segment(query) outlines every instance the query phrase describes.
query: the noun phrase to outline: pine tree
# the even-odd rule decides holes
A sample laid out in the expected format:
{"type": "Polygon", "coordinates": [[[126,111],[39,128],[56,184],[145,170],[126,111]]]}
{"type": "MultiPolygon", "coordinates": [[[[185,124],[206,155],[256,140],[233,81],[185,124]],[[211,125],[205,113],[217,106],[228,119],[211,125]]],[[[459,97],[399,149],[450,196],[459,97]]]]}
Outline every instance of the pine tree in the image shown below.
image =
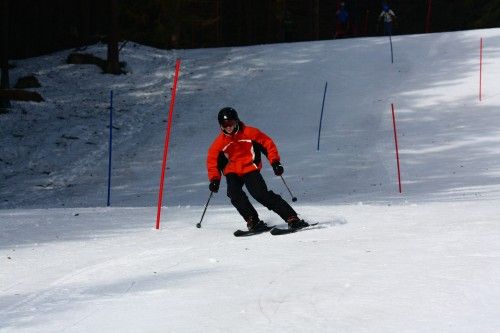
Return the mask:
{"type": "MultiPolygon", "coordinates": [[[[0,57],[1,74],[0,83],[0,89],[7,89],[10,87],[9,76],[9,66],[8,62],[9,52],[9,32],[9,11],[8,0],[0,0],[0,17],[1,25],[0,48],[1,46],[0,57]]],[[[0,108],[10,108],[10,103],[8,99],[0,100],[0,108]]]]}

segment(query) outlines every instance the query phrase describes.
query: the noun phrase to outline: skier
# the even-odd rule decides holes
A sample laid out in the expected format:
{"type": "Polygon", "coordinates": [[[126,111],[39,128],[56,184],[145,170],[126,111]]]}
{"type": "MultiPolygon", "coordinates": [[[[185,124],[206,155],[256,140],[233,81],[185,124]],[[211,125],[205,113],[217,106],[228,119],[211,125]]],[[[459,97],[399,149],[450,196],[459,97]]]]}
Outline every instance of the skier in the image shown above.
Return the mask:
{"type": "Polygon", "coordinates": [[[387,35],[392,35],[392,26],[393,22],[396,17],[395,13],[389,7],[387,4],[384,4],[382,10],[382,11],[379,16],[379,21],[383,19],[384,23],[384,33],[387,35]]]}
{"type": "Polygon", "coordinates": [[[265,155],[271,164],[275,175],[281,176],[284,171],[276,145],[271,138],[257,128],[247,126],[240,121],[236,110],[230,107],[225,107],[218,112],[218,120],[221,131],[209,148],[207,158],[207,167],[210,192],[218,192],[222,173],[226,176],[227,186],[227,194],[233,205],[246,222],[248,230],[252,232],[266,231],[270,228],[260,219],[257,212],[249,200],[242,188],[244,184],[249,192],[259,203],[278,214],[288,224],[289,229],[300,229],[310,225],[303,220],[299,219],[293,208],[279,195],[269,190],[260,172],[262,167],[261,152],[265,155]]]}
{"type": "Polygon", "coordinates": [[[336,27],[335,38],[340,38],[345,37],[348,31],[349,25],[349,14],[345,7],[345,3],[341,1],[339,9],[336,12],[336,27]]]}

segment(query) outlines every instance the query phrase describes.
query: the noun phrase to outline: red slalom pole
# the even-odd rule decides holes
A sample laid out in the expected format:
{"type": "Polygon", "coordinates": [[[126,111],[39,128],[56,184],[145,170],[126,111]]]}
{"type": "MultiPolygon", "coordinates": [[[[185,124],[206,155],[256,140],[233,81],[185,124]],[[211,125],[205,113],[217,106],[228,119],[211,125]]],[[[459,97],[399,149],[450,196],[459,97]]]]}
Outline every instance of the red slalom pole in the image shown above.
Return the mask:
{"type": "Polygon", "coordinates": [[[393,121],[394,137],[396,153],[397,166],[398,176],[399,189],[399,193],[402,193],[401,177],[400,172],[400,164],[398,147],[397,132],[396,126],[395,113],[394,105],[395,104],[391,103],[392,117],[393,121]]]}
{"type": "Polygon", "coordinates": [[[480,65],[479,82],[479,101],[483,100],[482,99],[482,67],[483,49],[483,38],[481,38],[480,41],[480,65]]]}
{"type": "Polygon", "coordinates": [[[427,13],[425,29],[426,31],[424,32],[429,33],[430,31],[431,13],[432,11],[432,0],[428,0],[428,4],[427,13]]]}
{"type": "Polygon", "coordinates": [[[176,63],[175,72],[169,111],[168,121],[164,147],[160,185],[158,202],[157,213],[156,225],[156,229],[160,229],[160,221],[163,191],[165,174],[169,143],[170,139],[171,127],[175,102],[175,99],[177,87],[178,77],[180,69],[181,60],[177,58],[176,63]]]}

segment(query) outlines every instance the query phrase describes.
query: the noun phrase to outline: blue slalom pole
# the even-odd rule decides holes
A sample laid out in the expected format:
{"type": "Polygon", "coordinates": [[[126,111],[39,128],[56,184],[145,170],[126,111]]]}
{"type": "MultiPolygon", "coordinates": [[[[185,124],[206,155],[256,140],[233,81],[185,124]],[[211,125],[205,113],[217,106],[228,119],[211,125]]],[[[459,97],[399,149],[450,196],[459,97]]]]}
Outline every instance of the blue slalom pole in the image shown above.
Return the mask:
{"type": "Polygon", "coordinates": [[[322,125],[322,121],[323,117],[325,100],[327,89],[327,85],[328,83],[326,82],[324,90],[324,92],[322,104],[320,119],[319,125],[318,136],[317,147],[317,151],[321,150],[320,149],[320,141],[322,125]]]}
{"type": "Polygon", "coordinates": [[[112,127],[113,119],[112,117],[113,113],[113,92],[111,89],[110,94],[110,119],[109,130],[110,128],[109,135],[109,153],[108,174],[108,184],[107,203],[108,208],[110,205],[110,194],[111,178],[112,150],[112,131],[113,125],[112,127]]]}
{"type": "Polygon", "coordinates": [[[392,34],[389,34],[390,43],[391,55],[391,64],[393,64],[393,49],[392,38],[392,34]]]}

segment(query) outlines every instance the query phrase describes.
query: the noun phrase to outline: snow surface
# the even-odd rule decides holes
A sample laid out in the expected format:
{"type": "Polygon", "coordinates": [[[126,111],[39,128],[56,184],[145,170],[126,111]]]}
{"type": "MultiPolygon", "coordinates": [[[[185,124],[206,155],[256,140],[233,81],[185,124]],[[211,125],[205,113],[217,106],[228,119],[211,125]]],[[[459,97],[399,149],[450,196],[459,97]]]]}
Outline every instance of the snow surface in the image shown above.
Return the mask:
{"type": "MultiPolygon", "coordinates": [[[[370,38],[230,48],[165,51],[130,43],[120,53],[130,73],[120,76],[101,75],[97,67],[64,64],[71,50],[17,62],[10,79],[33,73],[40,79],[45,103],[14,103],[10,113],[0,115],[0,332],[500,332],[500,100],[500,28],[473,31],[393,37],[395,64],[390,63],[390,50],[387,38],[370,38]],[[205,162],[207,148],[217,134],[216,113],[223,106],[235,106],[243,120],[273,136],[281,153],[285,179],[299,200],[292,205],[304,219],[320,223],[314,229],[279,237],[264,234],[247,238],[234,238],[232,232],[245,225],[225,195],[225,183],[211,201],[200,230],[196,228],[208,196],[205,162]],[[161,230],[154,229],[163,146],[175,58],[182,59],[165,186],[161,230]],[[114,90],[112,207],[106,208],[109,122],[109,91],[114,90]],[[404,193],[399,194],[390,103],[395,103],[404,193]],[[320,150],[315,150],[324,84],[328,82],[320,150]],[[479,101],[479,40],[484,37],[483,100],[479,101]]],[[[266,163],[263,172],[270,188],[290,201],[290,194],[266,163]]],[[[277,215],[256,204],[262,219],[271,224],[284,225],[277,215]]],[[[87,51],[105,57],[105,45],[93,45],[87,51]]]]}

